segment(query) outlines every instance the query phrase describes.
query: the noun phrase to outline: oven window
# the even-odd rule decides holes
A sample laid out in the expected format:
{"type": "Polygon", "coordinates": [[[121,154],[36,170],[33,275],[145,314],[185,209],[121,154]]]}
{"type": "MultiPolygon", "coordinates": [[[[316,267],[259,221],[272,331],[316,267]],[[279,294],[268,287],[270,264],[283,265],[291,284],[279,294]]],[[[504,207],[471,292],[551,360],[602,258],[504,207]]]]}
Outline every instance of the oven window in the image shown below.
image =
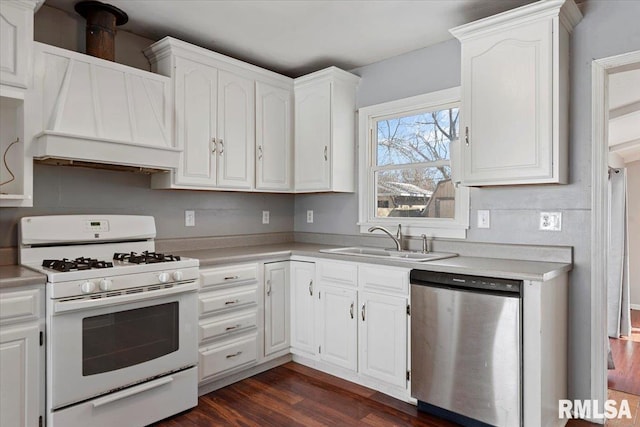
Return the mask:
{"type": "Polygon", "coordinates": [[[131,366],[155,359],[178,350],[179,342],[179,331],[178,327],[179,317],[178,302],[164,304],[90,317],[83,318],[83,337],[82,341],[83,355],[83,376],[87,376],[112,371],[131,366]]]}

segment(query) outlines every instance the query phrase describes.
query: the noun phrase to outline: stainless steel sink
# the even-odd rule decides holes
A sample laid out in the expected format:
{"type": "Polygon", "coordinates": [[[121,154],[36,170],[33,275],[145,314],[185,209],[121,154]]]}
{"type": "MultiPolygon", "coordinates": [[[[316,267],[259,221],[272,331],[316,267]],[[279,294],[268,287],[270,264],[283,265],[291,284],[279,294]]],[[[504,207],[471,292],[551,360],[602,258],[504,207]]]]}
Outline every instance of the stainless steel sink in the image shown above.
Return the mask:
{"type": "Polygon", "coordinates": [[[341,255],[357,256],[375,258],[385,258],[390,260],[394,260],[412,262],[423,262],[454,257],[458,255],[454,253],[431,252],[426,253],[407,251],[401,251],[370,247],[346,247],[344,248],[326,249],[320,250],[320,252],[341,255]]]}

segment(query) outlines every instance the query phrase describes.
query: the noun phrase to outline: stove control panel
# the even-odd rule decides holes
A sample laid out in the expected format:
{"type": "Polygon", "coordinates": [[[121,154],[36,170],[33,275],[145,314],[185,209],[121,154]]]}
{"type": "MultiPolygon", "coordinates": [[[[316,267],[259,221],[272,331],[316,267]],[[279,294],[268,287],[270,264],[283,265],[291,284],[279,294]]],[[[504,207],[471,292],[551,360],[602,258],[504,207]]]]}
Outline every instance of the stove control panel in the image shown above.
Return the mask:
{"type": "Polygon", "coordinates": [[[198,267],[184,267],[186,268],[173,269],[151,272],[145,272],[111,276],[100,278],[93,278],[51,283],[47,286],[48,293],[48,297],[55,299],[107,292],[115,292],[133,288],[158,285],[165,285],[170,286],[173,282],[195,281],[199,279],[199,272],[198,267]]]}
{"type": "Polygon", "coordinates": [[[86,220],[84,223],[84,227],[85,231],[96,232],[104,232],[109,231],[109,222],[106,220],[101,220],[97,219],[95,220],[86,220]]]}

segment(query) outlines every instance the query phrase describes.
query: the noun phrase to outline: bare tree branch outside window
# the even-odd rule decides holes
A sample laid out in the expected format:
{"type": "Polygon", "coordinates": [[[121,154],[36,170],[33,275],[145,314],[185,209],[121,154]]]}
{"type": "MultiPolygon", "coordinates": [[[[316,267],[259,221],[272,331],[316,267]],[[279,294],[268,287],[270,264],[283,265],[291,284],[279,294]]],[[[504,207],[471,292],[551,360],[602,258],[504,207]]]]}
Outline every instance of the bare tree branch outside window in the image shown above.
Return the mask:
{"type": "Polygon", "coordinates": [[[377,157],[374,169],[377,189],[377,216],[388,216],[441,217],[454,218],[453,188],[451,182],[450,151],[451,141],[458,139],[458,107],[377,120],[377,157]]]}

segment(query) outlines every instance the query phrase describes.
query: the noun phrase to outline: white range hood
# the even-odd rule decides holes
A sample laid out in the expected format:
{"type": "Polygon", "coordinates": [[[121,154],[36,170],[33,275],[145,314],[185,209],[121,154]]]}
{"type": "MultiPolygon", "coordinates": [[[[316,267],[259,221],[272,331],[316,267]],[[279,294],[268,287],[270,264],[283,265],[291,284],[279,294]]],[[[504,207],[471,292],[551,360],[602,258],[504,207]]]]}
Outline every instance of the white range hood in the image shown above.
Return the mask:
{"type": "Polygon", "coordinates": [[[173,142],[171,80],[166,77],[86,55],[35,42],[33,98],[33,115],[37,128],[32,148],[33,158],[42,160],[53,159],[84,164],[96,164],[132,167],[156,170],[169,170],[178,166],[181,150],[174,147],[173,142]]]}

